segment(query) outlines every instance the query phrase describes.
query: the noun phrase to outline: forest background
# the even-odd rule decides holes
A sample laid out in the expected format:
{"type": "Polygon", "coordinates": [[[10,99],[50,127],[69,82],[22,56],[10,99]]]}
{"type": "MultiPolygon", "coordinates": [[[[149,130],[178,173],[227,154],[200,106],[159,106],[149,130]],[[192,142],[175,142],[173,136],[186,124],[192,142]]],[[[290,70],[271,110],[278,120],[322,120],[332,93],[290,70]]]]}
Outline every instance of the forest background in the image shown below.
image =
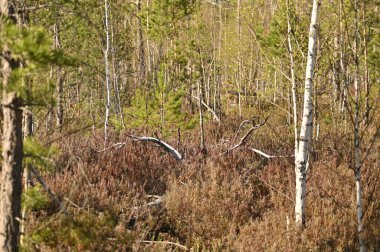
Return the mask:
{"type": "MultiPolygon", "coordinates": [[[[73,249],[79,251],[165,251],[169,250],[296,251],[352,251],[366,249],[380,252],[380,162],[379,151],[380,17],[378,0],[359,0],[319,1],[317,32],[312,94],[312,123],[304,181],[307,186],[301,224],[295,220],[296,190],[295,160],[303,116],[306,67],[309,55],[308,46],[312,1],[290,0],[233,0],[229,1],[161,0],[128,1],[120,0],[69,0],[37,1],[8,1],[14,10],[1,16],[0,45],[3,61],[8,63],[7,52],[12,53],[11,76],[2,68],[3,95],[2,136],[6,140],[8,109],[19,108],[18,125],[23,134],[23,158],[20,162],[24,171],[23,193],[21,209],[21,249],[28,251],[52,251],[73,249]],[[9,94],[15,94],[13,106],[8,106],[9,94]]],[[[3,162],[5,158],[7,145],[3,142],[3,162]]]]}

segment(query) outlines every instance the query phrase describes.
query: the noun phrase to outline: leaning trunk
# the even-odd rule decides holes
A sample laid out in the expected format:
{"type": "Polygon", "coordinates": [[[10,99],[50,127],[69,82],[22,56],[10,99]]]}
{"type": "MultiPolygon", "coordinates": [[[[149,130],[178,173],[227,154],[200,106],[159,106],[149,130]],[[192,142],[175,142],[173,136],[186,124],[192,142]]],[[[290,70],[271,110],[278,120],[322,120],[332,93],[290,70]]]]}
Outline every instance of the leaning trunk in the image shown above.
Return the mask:
{"type": "Polygon", "coordinates": [[[295,158],[296,191],[295,210],[295,214],[296,224],[302,228],[305,224],[305,207],[306,185],[306,176],[308,157],[309,144],[311,139],[313,116],[313,83],[314,69],[316,58],[317,23],[317,14],[319,5],[318,0],[313,0],[313,4],[309,34],[308,52],[307,61],[305,81],[304,101],[303,112],[298,150],[298,152],[295,158]]]}

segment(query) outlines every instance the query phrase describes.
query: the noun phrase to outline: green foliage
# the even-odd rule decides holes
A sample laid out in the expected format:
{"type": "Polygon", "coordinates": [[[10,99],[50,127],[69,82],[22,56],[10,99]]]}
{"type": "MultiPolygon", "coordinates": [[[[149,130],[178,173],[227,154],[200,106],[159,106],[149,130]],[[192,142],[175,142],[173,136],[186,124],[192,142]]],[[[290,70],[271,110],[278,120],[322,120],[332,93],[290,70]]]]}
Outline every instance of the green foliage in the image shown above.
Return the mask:
{"type": "Polygon", "coordinates": [[[48,147],[43,146],[42,144],[38,142],[35,138],[29,137],[24,142],[23,147],[24,157],[23,161],[25,167],[33,166],[35,168],[42,171],[48,171],[53,169],[54,165],[53,158],[59,153],[59,149],[56,145],[52,145],[48,147]]]}
{"type": "Polygon", "coordinates": [[[13,24],[5,22],[0,25],[0,51],[6,50],[10,52],[13,60],[21,62],[21,67],[13,69],[11,76],[11,80],[8,86],[8,91],[15,91],[18,95],[24,99],[26,104],[52,103],[52,98],[47,99],[48,90],[51,90],[51,83],[48,82],[48,85],[37,85],[32,88],[29,86],[25,78],[46,68],[51,65],[75,65],[77,62],[75,58],[64,55],[62,51],[50,49],[52,42],[43,28],[37,27],[20,28],[13,24]]]}
{"type": "Polygon", "coordinates": [[[22,195],[22,206],[29,210],[36,211],[40,210],[48,206],[50,202],[50,200],[44,192],[41,186],[37,185],[25,191],[22,195]]]}
{"type": "MultiPolygon", "coordinates": [[[[84,212],[73,215],[70,214],[53,216],[46,220],[47,225],[42,223],[41,222],[42,227],[37,227],[30,235],[26,237],[26,241],[25,250],[36,246],[53,247],[58,247],[73,248],[74,250],[99,251],[115,251],[116,247],[114,247],[108,242],[103,242],[102,246],[99,242],[115,236],[114,229],[117,223],[113,217],[109,214],[96,215],[88,212],[84,212]],[[104,245],[109,243],[109,246],[104,245]]],[[[125,245],[124,237],[117,237],[118,241],[114,246],[120,243],[124,243],[125,245]]],[[[133,237],[126,237],[129,239],[133,239],[133,237]]]]}
{"type": "Polygon", "coordinates": [[[148,33],[152,38],[156,39],[161,40],[166,37],[170,37],[171,38],[177,34],[177,23],[182,19],[190,15],[195,9],[195,0],[162,0],[158,1],[153,1],[153,5],[149,8],[142,12],[140,16],[146,25],[149,17],[149,26],[148,33]]]}
{"type": "Polygon", "coordinates": [[[186,94],[185,91],[184,86],[177,87],[173,87],[172,83],[165,81],[164,71],[164,67],[161,67],[161,69],[158,73],[158,83],[151,94],[146,94],[143,89],[137,89],[131,101],[131,107],[127,109],[127,113],[131,118],[129,126],[132,127],[140,127],[144,125],[148,125],[158,130],[163,134],[168,134],[170,130],[187,129],[194,127],[194,119],[190,118],[189,114],[183,110],[183,102],[186,94]]]}

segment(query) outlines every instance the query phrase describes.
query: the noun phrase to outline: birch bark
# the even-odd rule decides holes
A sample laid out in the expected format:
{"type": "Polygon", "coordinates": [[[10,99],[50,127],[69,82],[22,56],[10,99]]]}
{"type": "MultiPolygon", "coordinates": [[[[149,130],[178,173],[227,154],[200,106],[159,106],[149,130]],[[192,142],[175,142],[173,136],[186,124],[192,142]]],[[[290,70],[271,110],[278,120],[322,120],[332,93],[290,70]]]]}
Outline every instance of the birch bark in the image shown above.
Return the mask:
{"type": "Polygon", "coordinates": [[[354,130],[354,153],[355,165],[354,169],[355,173],[356,195],[357,215],[357,236],[358,234],[360,252],[366,251],[364,240],[362,236],[363,226],[363,218],[362,195],[361,167],[362,165],[361,161],[360,144],[360,137],[359,133],[360,129],[359,117],[360,103],[360,98],[359,75],[359,61],[358,52],[359,40],[358,17],[358,0],[354,0],[355,20],[355,45],[354,49],[355,65],[354,81],[355,95],[355,107],[354,130]]]}
{"type": "MultiPolygon", "coordinates": [[[[63,107],[63,84],[64,80],[63,76],[62,69],[59,65],[57,71],[57,83],[56,87],[57,99],[56,115],[57,119],[56,124],[60,132],[62,130],[63,120],[63,112],[64,114],[63,107]]],[[[58,23],[54,23],[54,39],[55,49],[61,49],[61,45],[59,33],[59,28],[58,23]]]]}
{"type": "Polygon", "coordinates": [[[291,78],[292,88],[293,111],[293,121],[294,127],[295,147],[295,155],[297,155],[298,149],[298,129],[297,124],[298,126],[297,113],[297,87],[295,77],[295,69],[293,55],[293,51],[291,39],[292,27],[291,29],[290,19],[289,0],[287,2],[287,18],[288,34],[287,36],[289,53],[290,65],[291,78]]]}
{"type": "Polygon", "coordinates": [[[110,111],[110,99],[111,93],[110,87],[109,60],[109,55],[108,57],[110,46],[109,26],[108,17],[108,4],[107,0],[104,0],[105,12],[105,20],[106,46],[104,49],[105,70],[106,86],[107,93],[106,110],[105,120],[104,127],[104,137],[105,143],[104,143],[106,146],[108,139],[108,130],[110,111]]]}
{"type": "Polygon", "coordinates": [[[306,176],[308,156],[309,147],[311,138],[313,119],[313,88],[314,70],[316,59],[317,26],[317,17],[319,4],[318,0],[313,0],[313,4],[311,16],[311,20],[309,34],[308,50],[305,83],[303,114],[301,125],[300,136],[298,150],[295,160],[296,189],[295,210],[295,217],[297,226],[302,227],[306,224],[305,213],[306,180],[306,176]]]}

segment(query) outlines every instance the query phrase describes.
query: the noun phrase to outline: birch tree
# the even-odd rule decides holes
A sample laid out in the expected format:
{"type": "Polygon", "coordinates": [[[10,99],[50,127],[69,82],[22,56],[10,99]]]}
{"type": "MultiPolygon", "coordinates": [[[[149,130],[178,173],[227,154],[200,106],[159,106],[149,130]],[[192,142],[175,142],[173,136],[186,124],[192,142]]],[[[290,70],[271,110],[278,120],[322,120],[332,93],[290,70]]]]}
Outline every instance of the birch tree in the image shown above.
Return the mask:
{"type": "Polygon", "coordinates": [[[366,251],[365,245],[364,241],[362,237],[363,223],[363,217],[362,194],[361,167],[362,166],[360,148],[360,137],[359,133],[360,129],[359,117],[360,103],[359,74],[359,61],[358,50],[359,40],[358,17],[358,0],[355,0],[354,3],[355,21],[354,19],[355,31],[354,55],[355,65],[354,79],[355,99],[354,104],[355,104],[354,127],[354,162],[355,182],[356,188],[357,222],[357,232],[359,240],[360,252],[366,251]]]}
{"type": "MultiPolygon", "coordinates": [[[[2,45],[1,60],[1,67],[3,82],[3,98],[2,102],[3,116],[2,166],[0,200],[0,251],[18,251],[19,230],[20,226],[21,204],[22,180],[22,160],[23,156],[22,149],[23,144],[22,137],[22,99],[16,92],[10,91],[11,77],[13,70],[19,67],[19,63],[14,59],[7,45],[2,45]]],[[[4,29],[8,22],[16,24],[14,6],[7,0],[0,1],[0,11],[3,18],[0,22],[0,29],[4,29]]]]}
{"type": "Polygon", "coordinates": [[[311,140],[313,120],[313,90],[314,70],[316,59],[317,28],[317,17],[319,4],[318,0],[313,0],[313,4],[311,16],[311,20],[309,32],[309,36],[307,60],[305,79],[305,87],[304,96],[303,115],[301,125],[299,142],[297,154],[295,158],[296,193],[295,206],[295,218],[297,226],[302,227],[306,224],[305,211],[306,183],[308,156],[309,149],[311,140]]]}
{"type": "Polygon", "coordinates": [[[287,2],[287,25],[288,29],[287,36],[288,46],[290,65],[291,78],[292,88],[293,111],[294,137],[295,135],[295,155],[297,154],[298,150],[298,129],[297,124],[298,126],[297,113],[297,87],[295,75],[295,67],[293,55],[293,49],[292,45],[291,36],[292,30],[290,20],[290,7],[289,0],[287,2]]]}
{"type": "MultiPolygon", "coordinates": [[[[62,67],[58,66],[57,71],[57,75],[56,92],[57,96],[56,115],[56,125],[60,132],[62,130],[63,122],[63,112],[64,114],[63,107],[63,84],[64,80],[62,67]]],[[[54,43],[55,49],[60,50],[61,48],[60,34],[58,22],[57,21],[54,25],[54,43]]]]}
{"type": "Polygon", "coordinates": [[[110,101],[111,97],[110,83],[109,62],[109,56],[108,56],[110,48],[109,24],[108,19],[108,4],[107,0],[104,0],[104,5],[105,9],[104,10],[105,14],[105,18],[104,22],[105,28],[106,38],[104,52],[105,70],[106,88],[107,92],[106,107],[106,112],[104,126],[104,136],[105,144],[107,144],[108,138],[108,129],[110,113],[110,101]]]}

